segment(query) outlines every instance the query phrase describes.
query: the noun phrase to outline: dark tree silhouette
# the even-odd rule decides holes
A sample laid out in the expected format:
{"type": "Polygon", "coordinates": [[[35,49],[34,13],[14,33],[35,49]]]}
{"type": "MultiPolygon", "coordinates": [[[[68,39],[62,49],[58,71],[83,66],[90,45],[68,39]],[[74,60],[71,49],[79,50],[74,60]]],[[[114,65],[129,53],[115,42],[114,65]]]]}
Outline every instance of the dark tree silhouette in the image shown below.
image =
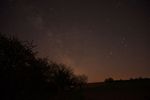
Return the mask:
{"type": "Polygon", "coordinates": [[[48,59],[35,57],[37,53],[33,52],[33,45],[28,43],[29,42],[22,42],[15,38],[9,38],[4,35],[0,34],[0,93],[1,91],[0,98],[2,100],[46,100],[51,98],[56,99],[57,96],[61,94],[61,95],[66,91],[70,91],[77,87],[79,87],[86,83],[86,77],[84,76],[76,76],[73,72],[71,68],[66,66],[62,64],[58,64],[54,62],[49,62],[48,59]]]}
{"type": "Polygon", "coordinates": [[[111,77],[107,78],[103,81],[106,83],[110,83],[114,81],[115,80],[111,77]]]}

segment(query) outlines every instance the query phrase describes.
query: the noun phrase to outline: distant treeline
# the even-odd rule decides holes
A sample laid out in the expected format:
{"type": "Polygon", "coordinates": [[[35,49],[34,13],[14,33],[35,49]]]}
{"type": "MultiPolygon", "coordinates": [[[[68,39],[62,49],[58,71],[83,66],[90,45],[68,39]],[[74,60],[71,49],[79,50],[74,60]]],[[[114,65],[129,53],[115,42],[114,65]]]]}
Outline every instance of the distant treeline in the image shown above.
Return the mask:
{"type": "Polygon", "coordinates": [[[112,79],[114,78],[107,78],[103,81],[106,83],[117,82],[137,82],[138,80],[138,82],[142,81],[142,82],[146,81],[150,81],[150,78],[144,78],[140,77],[138,78],[131,78],[127,80],[121,80],[123,79],[117,80],[112,79]]]}

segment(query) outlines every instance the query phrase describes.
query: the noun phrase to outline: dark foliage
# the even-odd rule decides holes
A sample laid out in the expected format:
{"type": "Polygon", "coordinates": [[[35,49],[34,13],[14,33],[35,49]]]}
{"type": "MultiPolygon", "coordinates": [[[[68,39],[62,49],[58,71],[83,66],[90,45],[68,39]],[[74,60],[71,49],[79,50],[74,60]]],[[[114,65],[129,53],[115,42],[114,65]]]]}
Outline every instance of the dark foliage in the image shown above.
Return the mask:
{"type": "Polygon", "coordinates": [[[111,78],[107,78],[103,81],[106,83],[110,83],[114,81],[114,79],[110,77],[111,78]]]}
{"type": "Polygon", "coordinates": [[[0,94],[0,100],[47,100],[51,98],[52,99],[57,99],[61,98],[61,100],[63,99],[65,93],[72,91],[76,88],[81,86],[86,83],[86,77],[84,76],[77,76],[73,73],[72,69],[62,64],[58,64],[53,62],[48,62],[48,60],[47,59],[39,58],[35,56],[35,52],[33,52],[33,46],[30,44],[26,42],[20,42],[18,39],[14,38],[9,38],[1,34],[0,35],[0,94]]]}

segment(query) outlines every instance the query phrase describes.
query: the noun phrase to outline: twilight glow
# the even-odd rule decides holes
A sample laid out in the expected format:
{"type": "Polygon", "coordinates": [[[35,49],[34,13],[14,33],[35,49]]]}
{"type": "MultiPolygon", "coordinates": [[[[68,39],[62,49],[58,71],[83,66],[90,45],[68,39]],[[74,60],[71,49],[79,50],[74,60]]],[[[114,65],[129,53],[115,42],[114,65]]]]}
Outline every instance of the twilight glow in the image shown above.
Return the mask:
{"type": "Polygon", "coordinates": [[[112,77],[116,79],[125,79],[137,77],[150,77],[150,45],[150,3],[148,0],[97,0],[96,2],[89,0],[84,1],[78,0],[71,1],[59,0],[0,0],[0,31],[3,33],[15,36],[22,40],[26,40],[33,41],[38,46],[34,49],[39,52],[38,56],[47,57],[52,60],[63,63],[74,68],[75,73],[80,74],[84,74],[88,76],[89,82],[98,81],[103,81],[105,78],[112,77]]]}

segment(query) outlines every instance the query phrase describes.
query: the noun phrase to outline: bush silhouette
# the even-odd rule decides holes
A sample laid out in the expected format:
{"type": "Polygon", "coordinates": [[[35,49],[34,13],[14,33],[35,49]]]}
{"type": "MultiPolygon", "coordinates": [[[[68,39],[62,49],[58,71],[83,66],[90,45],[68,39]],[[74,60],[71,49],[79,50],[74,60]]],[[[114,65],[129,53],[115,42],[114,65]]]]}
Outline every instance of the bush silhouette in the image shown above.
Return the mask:
{"type": "Polygon", "coordinates": [[[29,42],[22,42],[15,38],[9,38],[4,35],[0,34],[0,93],[1,91],[0,98],[2,100],[46,100],[51,98],[53,99],[57,99],[56,97],[66,91],[71,91],[75,88],[79,87],[85,84],[86,82],[86,77],[84,76],[76,76],[73,72],[71,68],[66,66],[62,64],[58,64],[54,62],[49,62],[48,59],[44,58],[40,58],[36,57],[36,53],[34,52],[33,51],[33,45],[28,43],[29,42]]]}
{"type": "Polygon", "coordinates": [[[110,77],[111,78],[107,78],[103,81],[106,83],[110,83],[114,81],[114,79],[110,77]]]}

